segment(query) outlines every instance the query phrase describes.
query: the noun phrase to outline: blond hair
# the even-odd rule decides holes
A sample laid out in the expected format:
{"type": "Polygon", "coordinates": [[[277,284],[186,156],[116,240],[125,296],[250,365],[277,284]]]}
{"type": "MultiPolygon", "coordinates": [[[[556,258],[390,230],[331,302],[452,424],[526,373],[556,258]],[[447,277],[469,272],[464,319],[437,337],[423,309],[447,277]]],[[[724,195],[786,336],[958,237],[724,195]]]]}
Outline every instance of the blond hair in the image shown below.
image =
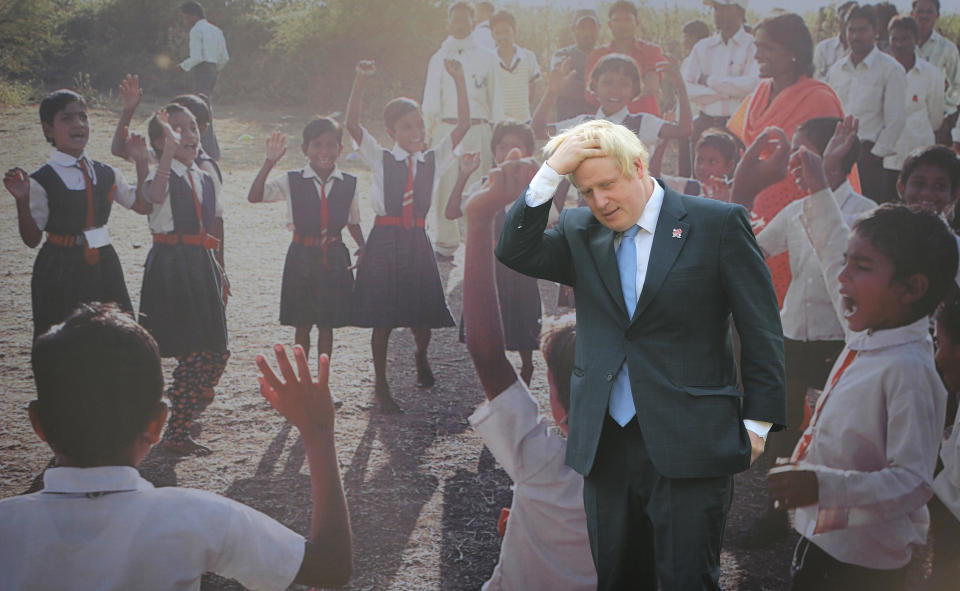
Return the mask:
{"type": "MultiPolygon", "coordinates": [[[[627,178],[635,178],[635,160],[640,159],[645,169],[647,168],[649,156],[648,150],[636,135],[626,127],[601,119],[595,119],[580,124],[564,131],[549,139],[543,150],[545,158],[549,158],[568,137],[578,135],[587,140],[597,140],[604,155],[611,158],[620,172],[627,178]]],[[[572,172],[565,176],[575,186],[572,172]]]]}

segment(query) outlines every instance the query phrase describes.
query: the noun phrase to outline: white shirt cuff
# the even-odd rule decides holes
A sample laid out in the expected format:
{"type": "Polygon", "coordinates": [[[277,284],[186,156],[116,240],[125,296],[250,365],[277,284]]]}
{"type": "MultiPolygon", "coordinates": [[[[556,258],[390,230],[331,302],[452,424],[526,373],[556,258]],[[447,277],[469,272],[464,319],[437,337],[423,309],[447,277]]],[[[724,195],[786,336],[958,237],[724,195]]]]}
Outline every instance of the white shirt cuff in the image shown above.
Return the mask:
{"type": "Polygon", "coordinates": [[[745,428],[766,440],[768,433],[772,427],[772,423],[764,421],[760,421],[745,419],[743,421],[745,428]]]}
{"type": "Polygon", "coordinates": [[[528,207],[537,207],[550,200],[553,196],[563,177],[563,176],[554,171],[545,161],[530,182],[529,187],[525,195],[525,201],[528,207]]]}

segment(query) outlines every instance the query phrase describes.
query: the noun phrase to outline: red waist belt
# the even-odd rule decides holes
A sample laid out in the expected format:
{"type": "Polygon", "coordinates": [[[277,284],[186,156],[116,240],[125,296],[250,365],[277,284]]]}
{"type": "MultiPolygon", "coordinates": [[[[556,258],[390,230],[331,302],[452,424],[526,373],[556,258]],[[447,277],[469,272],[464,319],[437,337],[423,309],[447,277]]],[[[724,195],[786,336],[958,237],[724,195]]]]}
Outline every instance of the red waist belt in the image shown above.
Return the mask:
{"type": "Polygon", "coordinates": [[[201,246],[207,249],[216,249],[220,243],[218,239],[211,235],[205,233],[192,235],[182,234],[161,234],[153,233],[153,240],[154,244],[168,244],[172,245],[183,244],[188,245],[201,246]]]}
{"type": "Polygon", "coordinates": [[[293,238],[293,242],[308,247],[326,247],[328,244],[341,241],[340,237],[334,236],[330,236],[323,240],[319,236],[307,235],[306,236],[294,233],[293,238]]]}
{"type": "MultiPolygon", "coordinates": [[[[375,219],[375,226],[390,227],[404,227],[404,223],[402,217],[398,216],[377,216],[375,219]]],[[[421,228],[425,228],[425,218],[415,218],[414,223],[415,227],[421,228]]]]}
{"type": "Polygon", "coordinates": [[[64,235],[54,234],[47,232],[47,242],[60,247],[68,247],[81,246],[85,244],[85,240],[83,235],[64,235]]]}

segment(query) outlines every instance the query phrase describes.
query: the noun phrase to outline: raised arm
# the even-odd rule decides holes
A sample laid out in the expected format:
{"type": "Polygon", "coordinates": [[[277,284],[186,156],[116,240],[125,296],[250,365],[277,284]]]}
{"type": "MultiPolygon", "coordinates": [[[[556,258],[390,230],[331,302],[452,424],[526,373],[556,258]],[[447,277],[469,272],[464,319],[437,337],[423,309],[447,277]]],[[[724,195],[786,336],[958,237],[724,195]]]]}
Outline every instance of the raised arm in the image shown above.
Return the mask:
{"type": "Polygon", "coordinates": [[[677,124],[669,123],[662,126],[659,135],[660,139],[684,139],[690,136],[692,128],[692,114],[690,102],[686,90],[686,85],[680,74],[677,64],[669,61],[664,67],[663,72],[676,90],[676,97],[678,105],[679,116],[677,124]]]}
{"type": "Polygon", "coordinates": [[[549,75],[547,88],[533,115],[531,126],[536,139],[548,139],[549,131],[547,125],[547,120],[553,112],[558,98],[562,92],[571,82],[576,74],[572,67],[572,59],[568,57],[557,64],[551,71],[549,75]]]}
{"type": "Polygon", "coordinates": [[[154,178],[149,184],[146,197],[152,203],[163,203],[167,197],[168,184],[173,158],[181,139],[180,134],[174,131],[170,125],[167,112],[161,108],[156,115],[164,131],[164,147],[154,178]]]}
{"type": "Polygon", "coordinates": [[[248,192],[247,198],[250,203],[258,203],[263,201],[264,195],[264,188],[270,173],[275,166],[284,155],[286,151],[286,144],[287,140],[286,135],[278,131],[274,131],[266,140],[266,155],[265,160],[253,182],[248,192]]]}
{"type": "Polygon", "coordinates": [[[33,248],[39,244],[42,238],[42,232],[37,226],[30,209],[30,176],[21,168],[12,168],[5,173],[4,184],[8,191],[14,196],[17,208],[19,232],[22,240],[28,247],[33,248]]]}
{"type": "Polygon", "coordinates": [[[775,127],[768,127],[756,139],[746,151],[735,172],[730,201],[744,206],[747,210],[751,210],[756,196],[764,189],[783,179],[787,173],[787,165],[790,155],[790,143],[783,131],[775,127]]]}
{"type": "Polygon", "coordinates": [[[452,220],[457,219],[463,216],[462,204],[463,192],[467,182],[472,174],[479,168],[480,162],[480,157],[479,153],[469,153],[463,155],[460,159],[457,179],[448,199],[444,214],[447,219],[452,220]]]}
{"type": "Polygon", "coordinates": [[[374,75],[376,71],[375,64],[372,60],[361,60],[357,65],[355,69],[355,77],[348,101],[345,125],[349,134],[358,145],[361,141],[362,135],[362,129],[360,125],[360,115],[362,108],[363,93],[368,79],[374,75]]]}
{"type": "Polygon", "coordinates": [[[457,123],[450,135],[453,147],[458,146],[470,128],[470,109],[463,66],[458,60],[446,59],[444,63],[445,68],[452,77],[456,86],[457,100],[457,123]]]}
{"type": "Polygon", "coordinates": [[[138,75],[127,74],[118,87],[118,91],[122,104],[122,111],[116,127],[111,146],[111,153],[115,156],[127,159],[128,155],[126,142],[129,135],[129,127],[136,109],[142,98],[142,91],[140,87],[138,75]]]}
{"type": "Polygon", "coordinates": [[[262,394],[276,410],[300,431],[309,464],[313,504],[310,537],[306,545],[302,564],[293,583],[312,586],[339,587],[345,586],[353,572],[352,534],[347,506],[340,475],[334,436],[334,408],[329,386],[329,356],[320,355],[317,380],[313,381],[305,353],[299,345],[294,347],[294,356],[297,369],[295,373],[283,346],[278,344],[273,347],[282,378],[277,377],[262,355],[257,355],[256,364],[262,375],[259,379],[262,394]]]}
{"type": "Polygon", "coordinates": [[[124,148],[127,157],[135,163],[137,175],[136,198],[132,209],[139,214],[146,215],[152,213],[152,204],[146,198],[143,193],[143,188],[149,173],[149,156],[147,150],[147,145],[146,138],[140,134],[128,134],[125,129],[124,134],[127,137],[124,148]]]}

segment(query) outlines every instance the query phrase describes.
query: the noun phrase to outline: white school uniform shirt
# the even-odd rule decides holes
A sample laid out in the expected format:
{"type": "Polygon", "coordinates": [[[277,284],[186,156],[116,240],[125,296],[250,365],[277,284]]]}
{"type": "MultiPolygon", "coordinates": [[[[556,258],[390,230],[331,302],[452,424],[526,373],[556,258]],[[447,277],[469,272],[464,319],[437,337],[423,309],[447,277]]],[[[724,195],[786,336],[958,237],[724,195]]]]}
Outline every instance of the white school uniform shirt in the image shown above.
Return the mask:
{"type": "Polygon", "coordinates": [[[904,69],[894,58],[874,47],[860,63],[854,65],[849,54],[840,59],[828,72],[826,82],[832,87],[842,102],[844,113],[859,118],[858,138],[862,141],[876,142],[871,151],[874,156],[884,157],[896,154],[896,142],[904,126],[906,111],[906,77],[904,69]]]}
{"type": "Polygon", "coordinates": [[[205,19],[199,19],[189,31],[189,46],[190,54],[188,58],[181,62],[180,67],[185,71],[189,71],[201,63],[210,62],[217,64],[218,70],[222,69],[229,59],[225,39],[222,30],[205,19]]]}
{"type": "MultiPolygon", "coordinates": [[[[801,341],[843,340],[844,331],[827,287],[836,288],[836,281],[825,283],[817,256],[810,243],[805,230],[797,219],[803,207],[803,200],[796,200],[785,206],[757,235],[757,241],[767,259],[788,251],[792,278],[786,293],[780,315],[785,338],[801,341]]],[[[875,202],[854,192],[848,180],[832,193],[841,211],[844,222],[850,227],[863,214],[876,208],[875,202]]]]}
{"type": "MultiPolygon", "coordinates": [[[[925,543],[930,521],[926,503],[932,495],[933,474],[945,416],[947,394],[934,364],[929,319],[925,317],[905,326],[884,330],[852,332],[845,326],[846,346],[826,383],[830,385],[840,364],[850,350],[858,353],[834,386],[818,400],[818,415],[803,436],[812,435],[806,456],[796,465],[798,470],[813,470],[818,478],[819,503],[795,510],[795,529],[837,560],[874,569],[896,569],[905,565],[911,560],[913,546],[925,543]]],[[[835,198],[827,188],[806,198],[799,218],[819,259],[838,316],[844,310],[837,280],[850,230],[843,220],[835,198]]]]}
{"type": "Polygon", "coordinates": [[[496,43],[492,35],[492,30],[490,26],[489,19],[478,24],[472,32],[471,37],[477,45],[489,51],[496,51],[496,43]]]}
{"type": "Polygon", "coordinates": [[[849,48],[843,46],[838,35],[821,41],[816,45],[813,58],[814,74],[815,78],[822,81],[826,80],[827,73],[832,66],[843,57],[849,54],[849,48]]]}
{"type": "Polygon", "coordinates": [[[527,49],[514,45],[514,54],[510,63],[505,63],[498,55],[497,59],[498,63],[497,73],[498,77],[497,85],[503,97],[504,118],[528,123],[531,119],[529,84],[541,78],[541,71],[535,54],[527,49]]]}
{"type": "Polygon", "coordinates": [[[566,438],[550,433],[547,424],[539,414],[539,407],[524,383],[518,380],[493,399],[484,403],[469,417],[469,421],[514,483],[512,503],[498,561],[490,578],[482,587],[482,591],[498,591],[506,589],[556,589],[586,591],[596,589],[597,579],[590,548],[583,499],[583,478],[565,463],[566,438]]]}
{"type": "MultiPolygon", "coordinates": [[[[652,247],[654,234],[664,197],[664,188],[654,179],[652,192],[637,223],[641,229],[634,236],[637,260],[636,273],[636,292],[638,299],[642,293],[652,247]]],[[[544,163],[530,182],[524,198],[527,207],[538,207],[551,199],[563,177],[551,168],[548,164],[544,163]]],[[[747,429],[765,438],[773,424],[768,422],[745,419],[744,424],[747,429]]],[[[618,250],[622,234],[614,238],[614,250],[618,250]]]]}
{"type": "Polygon", "coordinates": [[[291,584],[303,560],[305,539],[264,514],[235,501],[204,491],[175,487],[155,488],[130,466],[105,466],[90,468],[49,468],[44,475],[44,489],[39,492],[0,500],[0,539],[4,548],[0,555],[0,588],[11,591],[49,591],[72,589],[186,591],[200,590],[201,576],[208,571],[240,581],[246,588],[281,591],[291,584]]]}
{"type": "Polygon", "coordinates": [[[904,160],[914,149],[934,145],[935,141],[934,131],[940,127],[944,111],[944,77],[941,71],[931,64],[918,56],[913,67],[906,74],[906,94],[905,98],[906,116],[904,127],[896,143],[896,154],[884,158],[883,167],[890,170],[901,170],[904,160]]]}
{"type": "MultiPolygon", "coordinates": [[[[223,204],[224,198],[222,192],[222,182],[212,161],[204,159],[197,166],[203,171],[210,175],[213,182],[216,198],[215,217],[223,218],[223,204]]],[[[148,160],[151,165],[157,165],[159,162],[159,157],[156,152],[152,147],[147,147],[148,160]]],[[[198,145],[198,150],[203,154],[203,147],[198,145]]]]}
{"type": "Polygon", "coordinates": [[[947,85],[945,96],[945,116],[952,114],[960,104],[960,52],[955,44],[934,30],[927,41],[917,47],[918,55],[938,68],[944,74],[947,85]]]}
{"type": "MultiPolygon", "coordinates": [[[[74,190],[85,190],[86,186],[79,161],[83,160],[90,175],[92,187],[96,184],[96,173],[91,160],[84,150],[79,159],[58,150],[54,150],[47,162],[63,182],[67,189],[74,190]]],[[[29,182],[29,203],[31,215],[38,229],[42,231],[46,228],[49,217],[49,204],[46,190],[31,176],[29,182]]],[[[116,188],[114,194],[114,201],[127,209],[132,208],[136,200],[136,186],[129,185],[122,174],[118,169],[112,167],[114,172],[116,188]]]]}
{"type": "Polygon", "coordinates": [[[698,105],[701,111],[712,117],[728,117],[734,113],[747,95],[753,91],[759,83],[759,71],[755,60],[756,48],[753,37],[741,27],[725,44],[719,32],[698,42],[681,66],[681,74],[686,84],[690,100],[698,105]],[[704,84],[700,83],[701,77],[706,77],[704,84]]]}
{"type": "MultiPolygon", "coordinates": [[[[558,134],[586,121],[602,119],[621,125],[631,115],[627,106],[625,106],[615,113],[607,115],[601,106],[595,114],[584,114],[551,124],[558,134]]],[[[648,150],[652,154],[659,142],[659,135],[662,127],[669,122],[649,113],[638,113],[641,117],[639,129],[635,132],[637,136],[648,150]]]]}
{"type": "Polygon", "coordinates": [[[960,412],[958,412],[949,435],[942,443],[939,456],[943,464],[943,469],[934,480],[933,487],[935,494],[945,506],[949,509],[956,519],[960,520],[960,412]]]}
{"type": "MultiPolygon", "coordinates": [[[[294,230],[292,207],[288,173],[284,172],[269,179],[264,187],[263,202],[271,202],[286,201],[287,205],[285,221],[288,229],[294,230]]],[[[318,199],[321,194],[324,188],[328,197],[333,188],[334,180],[343,181],[343,172],[336,165],[325,181],[320,179],[309,163],[298,171],[303,177],[312,179],[316,188],[318,199]]],[[[347,218],[347,224],[360,224],[360,219],[359,209],[356,196],[353,196],[347,218]]]]}
{"type": "MultiPolygon", "coordinates": [[[[162,203],[152,203],[152,211],[148,216],[148,223],[151,233],[170,233],[175,231],[168,181],[166,196],[162,203]]],[[[202,206],[205,198],[202,187],[203,177],[209,175],[192,162],[189,167],[177,160],[172,160],[170,168],[171,176],[181,177],[189,186],[190,181],[187,175],[192,177],[197,196],[202,206]]],[[[143,195],[148,195],[150,186],[156,175],[157,170],[155,167],[150,173],[143,187],[143,195]]],[[[205,228],[208,233],[211,228],[205,228]]],[[[213,198],[216,199],[216,191],[213,198]]],[[[215,202],[215,211],[217,206],[215,202]]]]}
{"type": "MultiPolygon", "coordinates": [[[[373,213],[379,216],[387,215],[384,199],[383,147],[379,143],[365,128],[362,128],[362,136],[359,145],[354,140],[354,146],[363,161],[370,167],[372,175],[371,187],[368,195],[373,213]]],[[[435,153],[435,171],[431,196],[436,185],[437,181],[455,160],[456,155],[450,134],[448,134],[429,150],[435,153]]],[[[406,162],[409,156],[413,156],[414,177],[416,175],[418,163],[425,161],[425,152],[411,154],[397,144],[389,151],[396,160],[406,162]]]]}
{"type": "Polygon", "coordinates": [[[444,59],[456,59],[463,64],[471,118],[495,122],[504,119],[503,96],[498,87],[498,59],[493,52],[480,46],[470,37],[463,39],[447,37],[429,60],[421,108],[427,127],[427,137],[430,144],[435,144],[440,138],[433,138],[434,131],[441,119],[457,119],[457,102],[456,87],[453,79],[444,66],[444,59]]]}

